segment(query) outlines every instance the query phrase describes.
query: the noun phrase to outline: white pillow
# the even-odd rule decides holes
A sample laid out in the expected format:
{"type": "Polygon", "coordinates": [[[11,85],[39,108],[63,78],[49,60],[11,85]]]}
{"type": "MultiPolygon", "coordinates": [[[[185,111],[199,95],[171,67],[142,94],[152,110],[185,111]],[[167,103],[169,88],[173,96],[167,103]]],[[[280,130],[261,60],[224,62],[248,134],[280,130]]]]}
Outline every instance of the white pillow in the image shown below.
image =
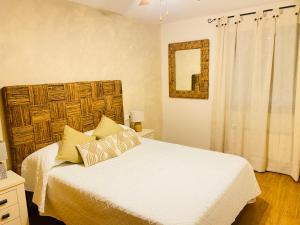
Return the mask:
{"type": "Polygon", "coordinates": [[[128,130],[133,129],[125,125],[119,124],[124,130],[128,130]]]}
{"type": "Polygon", "coordinates": [[[92,135],[94,131],[95,130],[91,130],[83,133],[90,136],[92,136],[92,135]]]}

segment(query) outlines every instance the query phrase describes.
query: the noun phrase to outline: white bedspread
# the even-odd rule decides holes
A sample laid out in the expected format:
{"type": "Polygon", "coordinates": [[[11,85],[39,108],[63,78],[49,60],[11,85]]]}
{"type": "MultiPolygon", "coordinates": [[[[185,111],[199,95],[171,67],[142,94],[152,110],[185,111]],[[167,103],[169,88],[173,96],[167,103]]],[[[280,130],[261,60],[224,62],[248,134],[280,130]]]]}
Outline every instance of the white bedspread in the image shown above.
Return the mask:
{"type": "Polygon", "coordinates": [[[48,178],[47,189],[40,188],[40,192],[47,191],[46,195],[39,192],[39,196],[46,196],[44,214],[58,218],[71,225],[117,225],[134,223],[124,221],[114,222],[105,220],[102,210],[110,209],[114,210],[114,216],[118,212],[140,219],[140,224],[153,223],[167,225],[231,225],[239,213],[248,202],[258,196],[260,192],[253,170],[249,163],[241,157],[203,150],[146,139],[142,139],[142,144],[116,158],[100,163],[88,168],[81,165],[64,164],[54,167],[45,174],[48,178]]]}

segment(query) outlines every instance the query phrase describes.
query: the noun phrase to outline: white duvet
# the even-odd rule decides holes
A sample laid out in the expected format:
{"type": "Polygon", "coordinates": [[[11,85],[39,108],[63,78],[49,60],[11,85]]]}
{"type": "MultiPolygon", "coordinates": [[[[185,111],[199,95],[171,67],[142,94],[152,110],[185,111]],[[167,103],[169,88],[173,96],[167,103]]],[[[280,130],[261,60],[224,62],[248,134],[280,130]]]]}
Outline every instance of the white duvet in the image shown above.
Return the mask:
{"type": "Polygon", "coordinates": [[[239,213],[247,203],[258,196],[260,192],[253,170],[249,163],[241,157],[214,152],[146,139],[142,139],[142,144],[116,158],[86,168],[82,165],[72,164],[60,164],[54,160],[46,160],[42,157],[52,157],[53,153],[36,156],[29,156],[23,163],[22,174],[30,184],[25,183],[26,190],[34,191],[34,200],[43,214],[55,217],[70,225],[101,225],[146,224],[150,223],[168,225],[231,225],[239,213]],[[37,179],[27,179],[32,176],[37,179]],[[46,162],[46,165],[40,162],[46,162]]]}

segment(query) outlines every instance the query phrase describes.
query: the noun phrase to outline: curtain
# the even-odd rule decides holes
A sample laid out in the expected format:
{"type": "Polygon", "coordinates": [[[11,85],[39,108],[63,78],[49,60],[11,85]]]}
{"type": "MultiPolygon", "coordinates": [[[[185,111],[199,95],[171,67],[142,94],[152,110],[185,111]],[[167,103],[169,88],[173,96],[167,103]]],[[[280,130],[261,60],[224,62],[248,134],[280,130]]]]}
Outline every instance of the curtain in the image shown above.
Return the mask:
{"type": "Polygon", "coordinates": [[[237,24],[236,17],[234,21],[228,21],[228,18],[220,18],[218,26],[218,35],[219,43],[218,50],[219,48],[218,61],[218,67],[217,80],[216,93],[215,95],[219,97],[214,99],[214,109],[212,113],[213,118],[215,118],[214,123],[212,123],[212,130],[214,133],[211,137],[211,145],[212,149],[219,151],[223,151],[224,141],[225,118],[227,105],[225,105],[226,99],[228,100],[230,93],[227,91],[230,90],[231,81],[230,81],[233,71],[235,59],[235,50],[236,38],[237,24]]]}
{"type": "Polygon", "coordinates": [[[298,16],[299,6],[281,13],[277,8],[267,15],[262,12],[258,12],[253,16],[241,17],[237,16],[230,20],[223,18],[218,21],[218,62],[216,90],[213,101],[211,144],[212,150],[243,156],[251,163],[255,170],[260,172],[269,171],[278,172],[290,175],[298,182],[300,167],[300,86],[298,64],[299,66],[299,33],[298,16]]]}

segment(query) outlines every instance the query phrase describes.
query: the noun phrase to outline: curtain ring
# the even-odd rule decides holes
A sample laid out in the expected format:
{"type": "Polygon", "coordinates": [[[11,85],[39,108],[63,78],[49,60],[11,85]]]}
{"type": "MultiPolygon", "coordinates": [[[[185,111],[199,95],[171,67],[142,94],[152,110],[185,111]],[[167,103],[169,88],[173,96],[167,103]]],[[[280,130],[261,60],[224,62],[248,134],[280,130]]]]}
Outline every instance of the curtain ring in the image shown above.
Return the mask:
{"type": "Polygon", "coordinates": [[[262,20],[264,15],[264,11],[258,11],[254,14],[256,14],[255,22],[256,21],[262,20]]]}
{"type": "Polygon", "coordinates": [[[241,16],[239,15],[238,15],[234,16],[235,25],[236,24],[237,24],[241,22],[241,16]]]}
{"type": "Polygon", "coordinates": [[[280,13],[280,8],[277,8],[273,9],[273,18],[278,18],[280,13]]]}
{"type": "Polygon", "coordinates": [[[295,15],[298,16],[299,14],[300,6],[298,4],[295,8],[295,15]]]}

